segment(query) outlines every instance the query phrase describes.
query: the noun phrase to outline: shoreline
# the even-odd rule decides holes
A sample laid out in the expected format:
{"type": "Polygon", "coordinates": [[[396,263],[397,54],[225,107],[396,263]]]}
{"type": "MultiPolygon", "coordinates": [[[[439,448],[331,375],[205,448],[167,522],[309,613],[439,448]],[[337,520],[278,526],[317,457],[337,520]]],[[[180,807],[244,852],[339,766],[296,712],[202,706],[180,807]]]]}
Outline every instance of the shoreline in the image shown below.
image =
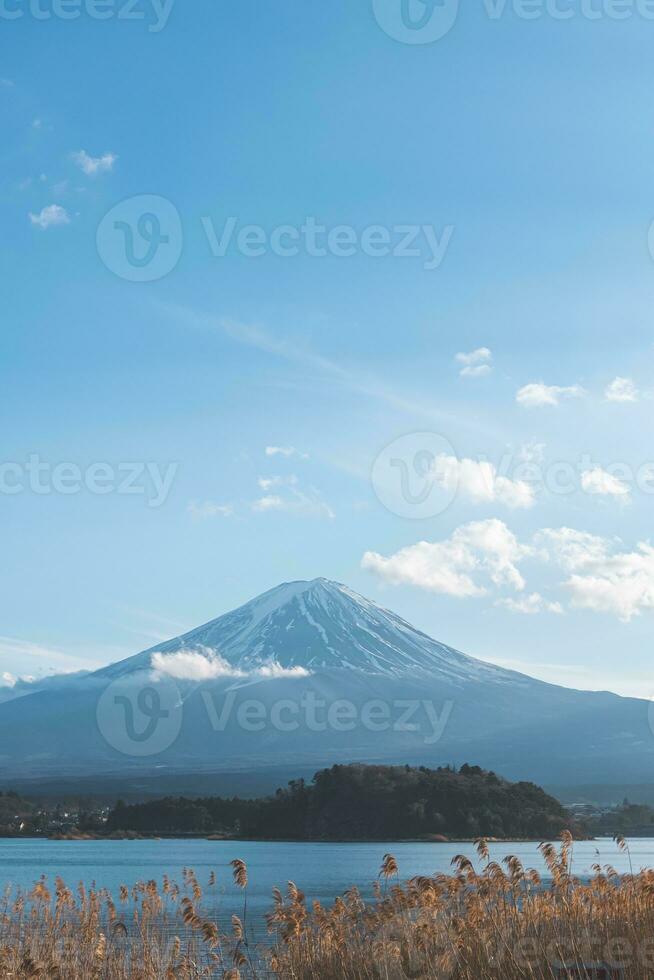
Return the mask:
{"type": "MultiPolygon", "coordinates": [[[[86,834],[57,834],[55,835],[0,835],[0,841],[9,840],[35,840],[51,842],[93,842],[130,843],[148,841],[178,841],[201,840],[213,843],[229,843],[342,844],[430,844],[434,845],[451,844],[474,844],[479,838],[462,837],[442,838],[391,838],[387,837],[375,838],[318,838],[312,839],[229,836],[163,834],[141,835],[109,836],[86,834]]],[[[488,844],[522,843],[539,844],[547,839],[539,837],[522,838],[518,837],[498,838],[485,838],[488,844]]],[[[593,837],[575,837],[575,842],[590,842],[606,838],[593,837]]]]}

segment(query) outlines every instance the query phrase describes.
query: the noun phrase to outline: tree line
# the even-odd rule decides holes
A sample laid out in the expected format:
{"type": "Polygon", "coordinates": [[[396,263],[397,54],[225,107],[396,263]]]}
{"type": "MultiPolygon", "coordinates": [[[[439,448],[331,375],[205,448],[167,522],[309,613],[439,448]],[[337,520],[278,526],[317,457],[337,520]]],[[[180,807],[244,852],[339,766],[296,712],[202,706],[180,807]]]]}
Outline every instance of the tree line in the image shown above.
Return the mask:
{"type": "Polygon", "coordinates": [[[512,783],[477,766],[443,767],[436,769],[356,764],[335,766],[317,772],[310,783],[297,779],[267,798],[253,799],[211,797],[195,799],[174,796],[128,806],[120,800],[108,816],[107,833],[127,831],[145,834],[226,834],[258,839],[328,840],[403,839],[442,835],[446,837],[555,838],[571,821],[559,802],[531,782],[512,783]]]}

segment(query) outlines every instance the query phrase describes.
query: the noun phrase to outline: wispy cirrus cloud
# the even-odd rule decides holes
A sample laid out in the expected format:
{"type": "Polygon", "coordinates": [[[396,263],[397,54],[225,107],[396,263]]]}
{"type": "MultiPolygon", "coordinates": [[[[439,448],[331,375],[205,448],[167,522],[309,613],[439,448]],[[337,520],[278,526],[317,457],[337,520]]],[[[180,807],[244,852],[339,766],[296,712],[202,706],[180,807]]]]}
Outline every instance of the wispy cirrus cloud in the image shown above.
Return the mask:
{"type": "Polygon", "coordinates": [[[278,456],[286,458],[296,457],[305,460],[309,459],[309,454],[299,450],[293,446],[283,446],[269,445],[265,447],[265,455],[268,457],[274,457],[278,456]]]}
{"type": "Polygon", "coordinates": [[[281,476],[279,475],[267,477],[259,477],[257,481],[258,485],[263,492],[268,492],[272,489],[282,487],[297,486],[299,482],[298,478],[294,473],[287,476],[281,476]]]}
{"type": "Polygon", "coordinates": [[[187,512],[193,517],[200,520],[204,520],[218,517],[225,518],[231,518],[234,514],[234,507],[230,504],[223,504],[208,500],[199,502],[194,500],[187,505],[187,512]]]}
{"type": "Polygon", "coordinates": [[[324,501],[316,488],[310,488],[305,491],[294,485],[289,487],[286,495],[266,493],[252,503],[251,508],[256,513],[285,513],[334,519],[335,514],[331,507],[324,501]]]}
{"type": "Polygon", "coordinates": [[[127,626],[123,620],[120,624],[120,628],[131,634],[145,639],[150,642],[158,643],[183,634],[189,631],[190,625],[152,611],[119,603],[115,606],[123,618],[127,616],[131,623],[127,626]]]}
{"type": "Polygon", "coordinates": [[[314,352],[305,343],[278,336],[260,326],[242,323],[223,317],[201,312],[175,304],[157,302],[155,308],[192,328],[217,330],[238,343],[270,354],[302,368],[305,374],[308,369],[365,398],[372,398],[395,410],[417,419],[428,419],[431,424],[464,426],[477,434],[485,430],[495,438],[499,431],[487,421],[480,421],[478,414],[467,413],[460,407],[454,412],[443,408],[442,404],[433,400],[422,400],[413,393],[404,394],[373,375],[365,368],[357,370],[314,352]]]}
{"type": "Polygon", "coordinates": [[[540,593],[535,592],[528,595],[516,598],[512,597],[507,597],[496,600],[495,605],[503,607],[513,612],[525,615],[534,615],[543,612],[548,612],[561,615],[565,612],[560,602],[551,602],[544,598],[540,593]]]}
{"type": "Polygon", "coordinates": [[[96,658],[71,654],[54,647],[47,646],[36,642],[5,636],[0,636],[0,662],[11,665],[8,670],[8,674],[22,674],[25,670],[31,673],[45,670],[50,671],[66,672],[97,669],[106,659],[100,655],[96,658]]]}

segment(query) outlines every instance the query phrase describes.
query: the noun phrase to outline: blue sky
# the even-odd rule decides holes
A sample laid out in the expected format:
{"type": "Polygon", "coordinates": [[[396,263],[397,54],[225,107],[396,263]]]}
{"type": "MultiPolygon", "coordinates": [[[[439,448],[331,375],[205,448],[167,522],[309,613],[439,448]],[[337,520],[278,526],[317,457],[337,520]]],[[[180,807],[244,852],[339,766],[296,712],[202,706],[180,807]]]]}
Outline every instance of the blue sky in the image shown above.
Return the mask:
{"type": "Polygon", "coordinates": [[[482,1],[463,5],[450,32],[430,44],[405,44],[382,29],[371,2],[176,2],[164,24],[146,0],[126,19],[122,0],[100,21],[80,2],[77,19],[64,20],[43,0],[40,8],[6,0],[0,68],[3,329],[0,335],[3,547],[0,673],[25,674],[106,663],[212,618],[281,581],[321,575],[343,581],[460,650],[565,684],[649,695],[654,559],[648,550],[653,494],[635,476],[654,456],[649,430],[654,392],[654,265],[647,242],[654,211],[651,51],[654,23],[637,13],[617,21],[607,1],[593,21],[571,0],[572,18],[525,20],[514,3],[493,19],[482,1]],[[385,506],[378,468],[399,457],[411,471],[424,439],[443,438],[433,471],[414,473],[416,494],[434,479],[451,504],[422,516],[385,506]],[[127,262],[124,222],[141,257],[164,236],[162,273],[127,262]],[[553,492],[558,463],[575,469],[571,492],[553,492]],[[307,240],[307,219],[326,228],[316,249],[307,240]],[[236,229],[222,255],[215,248],[229,218],[236,229]],[[68,493],[52,469],[68,464],[68,493]],[[25,465],[41,464],[37,493],[25,465]],[[276,229],[292,256],[271,245],[276,229]],[[394,254],[409,234],[411,255],[394,254]],[[534,466],[550,486],[533,485],[534,466]],[[251,225],[253,246],[238,235],[251,225]]]}

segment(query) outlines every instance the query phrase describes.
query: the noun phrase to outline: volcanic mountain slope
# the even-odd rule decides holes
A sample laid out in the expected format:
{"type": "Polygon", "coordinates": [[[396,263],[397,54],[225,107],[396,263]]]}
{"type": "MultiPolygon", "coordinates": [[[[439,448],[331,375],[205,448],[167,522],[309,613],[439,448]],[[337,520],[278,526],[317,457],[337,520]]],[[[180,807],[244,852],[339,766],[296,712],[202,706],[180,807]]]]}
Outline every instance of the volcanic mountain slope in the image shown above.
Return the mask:
{"type": "Polygon", "coordinates": [[[647,781],[654,765],[654,739],[649,724],[648,703],[611,694],[572,691],[476,660],[432,639],[393,614],[337,583],[319,579],[284,584],[207,624],[102,670],[0,704],[0,782],[26,776],[199,774],[287,768],[288,772],[351,761],[425,764],[474,762],[510,777],[560,783],[647,781]]]}
{"type": "Polygon", "coordinates": [[[154,655],[167,656],[184,651],[200,651],[217,654],[235,669],[248,672],[275,664],[284,670],[303,669],[309,672],[347,670],[392,678],[431,675],[454,682],[486,681],[516,683],[531,680],[521,675],[466,656],[417,630],[398,616],[338,583],[321,578],[311,581],[300,581],[279,585],[235,610],[191,631],[99,672],[114,677],[139,668],[150,667],[154,655]]]}

